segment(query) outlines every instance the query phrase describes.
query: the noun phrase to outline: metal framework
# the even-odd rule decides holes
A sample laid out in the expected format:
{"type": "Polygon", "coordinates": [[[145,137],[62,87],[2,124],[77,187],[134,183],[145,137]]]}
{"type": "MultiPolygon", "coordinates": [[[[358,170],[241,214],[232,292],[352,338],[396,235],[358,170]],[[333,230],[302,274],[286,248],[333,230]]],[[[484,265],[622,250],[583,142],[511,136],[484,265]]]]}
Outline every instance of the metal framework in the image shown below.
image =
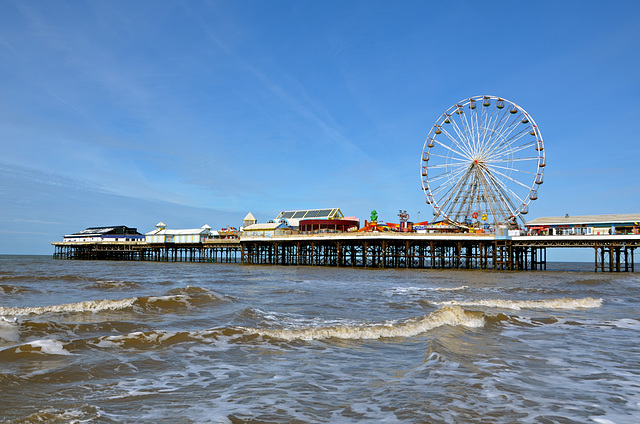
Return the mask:
{"type": "Polygon", "coordinates": [[[428,237],[375,235],[358,237],[348,236],[318,236],[304,236],[232,239],[201,243],[83,242],[54,242],[54,259],[151,261],[172,262],[209,262],[269,265],[286,265],[387,268],[458,269],[530,270],[545,270],[547,262],[546,249],[551,248],[592,248],[595,253],[595,271],[635,272],[634,252],[640,245],[640,236],[606,236],[596,237],[574,236],[530,236],[504,240],[491,237],[478,237],[432,236],[428,237]]]}
{"type": "Polygon", "coordinates": [[[392,238],[326,239],[288,240],[284,239],[262,240],[245,240],[241,241],[242,251],[242,262],[246,264],[275,265],[294,265],[381,268],[473,269],[524,270],[539,270],[546,269],[546,251],[544,247],[514,246],[509,240],[499,241],[491,239],[471,239],[459,240],[417,239],[390,237],[392,238]]]}
{"type": "Polygon", "coordinates": [[[427,203],[431,205],[435,216],[468,227],[503,224],[514,225],[519,221],[524,224],[523,215],[527,214],[530,202],[537,199],[539,185],[543,183],[543,171],[546,164],[543,139],[539,129],[530,115],[517,104],[500,97],[486,95],[468,98],[454,105],[441,115],[428,135],[423,148],[421,160],[421,177],[427,203]]]}
{"type": "Polygon", "coordinates": [[[106,260],[152,261],[171,262],[210,262],[233,263],[240,262],[240,245],[238,240],[228,239],[202,243],[155,243],[133,242],[69,242],[51,243],[55,246],[54,259],[106,260]]]}

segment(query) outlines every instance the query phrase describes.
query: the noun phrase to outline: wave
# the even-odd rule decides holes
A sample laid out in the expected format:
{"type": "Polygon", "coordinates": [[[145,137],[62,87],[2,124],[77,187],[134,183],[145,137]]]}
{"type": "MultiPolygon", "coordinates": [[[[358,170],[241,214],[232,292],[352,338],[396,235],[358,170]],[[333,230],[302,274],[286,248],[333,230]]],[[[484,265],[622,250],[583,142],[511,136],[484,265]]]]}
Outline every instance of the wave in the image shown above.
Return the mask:
{"type": "Polygon", "coordinates": [[[94,283],[86,287],[91,289],[106,290],[111,290],[134,289],[140,287],[140,284],[135,282],[118,280],[99,280],[94,283]]]}
{"type": "Polygon", "coordinates": [[[41,315],[51,313],[97,313],[105,311],[114,311],[130,309],[140,312],[164,312],[168,310],[182,309],[223,300],[224,298],[201,288],[195,286],[171,290],[166,296],[144,296],[114,300],[110,299],[98,300],[93,300],[55,305],[30,307],[0,307],[0,316],[15,316],[41,315]]]}
{"type": "Polygon", "coordinates": [[[568,285],[575,285],[592,286],[597,285],[608,284],[609,283],[605,280],[601,279],[580,279],[582,280],[578,280],[567,282],[568,285]]]}
{"type": "Polygon", "coordinates": [[[48,407],[24,417],[11,421],[2,421],[8,424],[39,423],[45,422],[50,423],[60,423],[67,422],[78,423],[91,422],[100,419],[104,414],[100,408],[90,405],[81,405],[83,406],[65,409],[50,407],[48,407]]]}
{"type": "Polygon", "coordinates": [[[0,284],[0,294],[17,294],[22,293],[29,292],[32,290],[23,287],[6,284],[0,284]]]}
{"type": "Polygon", "coordinates": [[[31,275],[21,274],[19,275],[0,275],[0,281],[13,281],[11,280],[27,281],[86,281],[89,279],[84,276],[71,274],[63,275],[31,275]]]}
{"type": "Polygon", "coordinates": [[[602,304],[602,299],[598,299],[589,297],[579,299],[567,298],[562,298],[538,300],[517,300],[491,299],[467,301],[459,301],[455,300],[435,302],[430,301],[429,303],[442,306],[480,306],[492,308],[497,308],[517,310],[526,309],[568,309],[591,308],[599,308],[602,304]]]}
{"type": "Polygon", "coordinates": [[[0,341],[17,342],[19,339],[19,325],[16,319],[10,320],[0,315],[0,341]]]}
{"type": "Polygon", "coordinates": [[[13,316],[40,315],[48,313],[75,312],[90,312],[94,313],[109,310],[121,310],[133,306],[138,299],[138,297],[118,300],[94,300],[56,305],[33,307],[0,307],[0,315],[5,316],[13,316]]]}
{"type": "Polygon", "coordinates": [[[39,340],[35,340],[5,349],[0,352],[0,359],[5,361],[29,357],[34,354],[45,355],[73,355],[70,351],[66,349],[65,343],[59,340],[53,339],[41,339],[39,340]]]}
{"type": "Polygon", "coordinates": [[[408,287],[397,287],[385,290],[384,292],[393,295],[407,295],[420,294],[426,292],[450,292],[463,291],[468,289],[469,287],[465,285],[461,286],[453,287],[416,287],[412,286],[408,287]]]}
{"type": "Polygon", "coordinates": [[[389,322],[367,325],[346,325],[319,327],[312,327],[289,329],[269,329],[243,328],[248,334],[256,334],[289,341],[296,340],[315,340],[335,338],[357,340],[415,336],[445,325],[462,326],[475,328],[484,326],[484,316],[481,312],[466,311],[458,306],[445,306],[434,312],[423,316],[412,318],[399,322],[389,322]]]}

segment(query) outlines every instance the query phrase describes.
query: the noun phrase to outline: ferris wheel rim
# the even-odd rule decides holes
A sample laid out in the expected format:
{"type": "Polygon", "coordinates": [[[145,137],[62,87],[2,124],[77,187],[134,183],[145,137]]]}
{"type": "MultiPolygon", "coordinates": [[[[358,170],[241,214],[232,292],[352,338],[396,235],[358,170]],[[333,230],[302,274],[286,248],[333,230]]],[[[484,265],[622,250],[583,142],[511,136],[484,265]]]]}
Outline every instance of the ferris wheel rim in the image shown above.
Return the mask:
{"type": "Polygon", "coordinates": [[[491,216],[495,225],[523,219],[522,215],[527,213],[531,201],[537,199],[537,190],[542,182],[546,160],[542,135],[535,121],[526,110],[514,102],[502,97],[491,95],[478,95],[461,100],[450,107],[438,118],[428,134],[423,147],[421,161],[422,188],[436,216],[461,225],[469,224],[469,216],[491,216]],[[522,181],[530,181],[519,175],[533,176],[533,181],[528,184],[522,181]],[[441,162],[433,167],[429,162],[432,157],[441,162]],[[484,110],[492,104],[491,115],[484,110]],[[536,139],[527,139],[527,132],[536,139]],[[444,128],[449,124],[451,131],[444,128]],[[467,114],[472,116],[468,121],[467,114]]]}

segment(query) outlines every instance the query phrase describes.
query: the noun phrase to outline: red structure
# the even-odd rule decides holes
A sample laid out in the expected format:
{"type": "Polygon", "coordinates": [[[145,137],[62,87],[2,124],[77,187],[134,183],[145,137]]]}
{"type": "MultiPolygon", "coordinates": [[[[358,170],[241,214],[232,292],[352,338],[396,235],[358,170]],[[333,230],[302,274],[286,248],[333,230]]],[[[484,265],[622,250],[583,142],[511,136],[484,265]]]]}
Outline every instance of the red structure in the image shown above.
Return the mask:
{"type": "Polygon", "coordinates": [[[304,219],[299,222],[299,233],[321,233],[346,232],[353,228],[358,229],[360,224],[359,219],[304,219]]]}

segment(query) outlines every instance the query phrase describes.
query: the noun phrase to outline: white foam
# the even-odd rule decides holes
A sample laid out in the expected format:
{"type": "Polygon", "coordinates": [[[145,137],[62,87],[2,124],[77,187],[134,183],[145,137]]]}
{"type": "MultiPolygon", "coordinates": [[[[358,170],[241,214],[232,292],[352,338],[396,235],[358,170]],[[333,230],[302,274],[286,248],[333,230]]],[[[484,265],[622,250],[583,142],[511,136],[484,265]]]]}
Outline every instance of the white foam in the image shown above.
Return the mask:
{"type": "Polygon", "coordinates": [[[0,307],[0,315],[16,316],[31,315],[41,315],[47,313],[74,312],[98,312],[106,310],[118,310],[130,307],[136,302],[137,298],[129,298],[120,300],[96,300],[56,305],[36,307],[0,307]]]}
{"type": "Polygon", "coordinates": [[[19,325],[16,317],[11,320],[4,317],[0,315],[0,339],[5,341],[16,342],[19,340],[19,325]]]}
{"type": "Polygon", "coordinates": [[[636,330],[640,330],[640,321],[639,321],[635,319],[631,319],[627,318],[628,319],[621,319],[612,321],[608,321],[607,323],[619,328],[631,329],[636,330]]]}
{"type": "Polygon", "coordinates": [[[475,327],[484,327],[484,319],[481,313],[466,312],[458,306],[446,306],[430,314],[398,322],[390,322],[370,325],[313,327],[290,329],[257,329],[245,328],[244,330],[250,333],[288,340],[307,340],[335,338],[356,340],[361,339],[374,339],[392,337],[412,337],[444,325],[475,327]]]}
{"type": "Polygon", "coordinates": [[[464,286],[450,287],[417,287],[413,286],[407,287],[397,287],[386,290],[384,292],[393,295],[406,295],[421,294],[427,292],[451,292],[467,290],[469,287],[465,285],[464,286]]]}
{"type": "Polygon", "coordinates": [[[616,424],[616,422],[603,418],[595,417],[591,417],[591,419],[595,422],[599,424],[616,424]]]}
{"type": "MultiPolygon", "coordinates": [[[[63,355],[73,355],[65,349],[63,344],[61,341],[53,339],[48,339],[46,340],[37,340],[26,343],[35,349],[39,348],[39,352],[46,354],[63,355]]],[[[18,351],[26,351],[20,347],[18,351]]]]}
{"type": "Polygon", "coordinates": [[[528,301],[522,300],[490,299],[467,301],[459,301],[455,300],[438,302],[431,302],[436,305],[477,306],[517,310],[526,309],[567,309],[590,308],[599,308],[602,304],[602,299],[598,299],[587,297],[580,299],[564,298],[537,300],[528,301]]]}

